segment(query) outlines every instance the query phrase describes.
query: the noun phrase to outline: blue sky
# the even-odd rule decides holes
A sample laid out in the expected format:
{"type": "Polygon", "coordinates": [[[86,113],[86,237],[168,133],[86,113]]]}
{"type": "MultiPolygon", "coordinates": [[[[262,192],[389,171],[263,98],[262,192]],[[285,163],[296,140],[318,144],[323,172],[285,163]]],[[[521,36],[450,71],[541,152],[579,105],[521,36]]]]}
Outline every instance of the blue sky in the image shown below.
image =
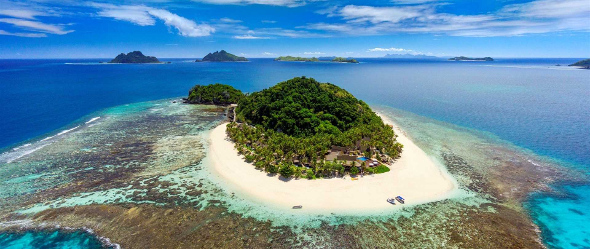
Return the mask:
{"type": "Polygon", "coordinates": [[[423,54],[439,56],[551,57],[590,57],[590,0],[536,0],[532,1],[510,0],[495,1],[453,0],[330,1],[312,0],[202,0],[99,1],[55,0],[22,1],[0,0],[0,58],[111,58],[122,52],[141,50],[145,54],[165,58],[199,58],[210,52],[223,49],[235,54],[250,57],[275,57],[281,55],[308,56],[326,56],[379,57],[388,54],[423,54]]]}

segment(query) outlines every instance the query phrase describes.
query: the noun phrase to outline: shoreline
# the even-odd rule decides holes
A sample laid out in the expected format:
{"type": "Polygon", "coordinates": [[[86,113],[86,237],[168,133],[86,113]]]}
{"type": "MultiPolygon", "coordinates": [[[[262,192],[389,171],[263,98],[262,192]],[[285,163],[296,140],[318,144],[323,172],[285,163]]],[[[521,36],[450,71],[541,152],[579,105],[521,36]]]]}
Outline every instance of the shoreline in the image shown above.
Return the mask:
{"type": "Polygon", "coordinates": [[[349,176],[315,180],[299,179],[284,180],[277,175],[269,176],[264,172],[256,169],[252,164],[246,162],[234,147],[234,143],[228,139],[225,131],[227,123],[223,123],[212,130],[209,135],[209,154],[211,161],[212,173],[218,176],[226,185],[224,189],[229,193],[239,193],[256,202],[282,210],[291,210],[294,205],[302,205],[303,209],[292,212],[326,214],[354,214],[358,211],[384,211],[399,210],[406,206],[412,206],[441,200],[449,198],[454,190],[458,189],[456,181],[443,167],[438,164],[416,145],[389,119],[378,114],[388,124],[394,125],[396,129],[397,140],[404,145],[402,156],[389,167],[390,171],[385,173],[361,176],[354,182],[349,176]],[[392,198],[399,195],[406,199],[405,204],[392,205],[386,202],[387,198],[392,198]]]}

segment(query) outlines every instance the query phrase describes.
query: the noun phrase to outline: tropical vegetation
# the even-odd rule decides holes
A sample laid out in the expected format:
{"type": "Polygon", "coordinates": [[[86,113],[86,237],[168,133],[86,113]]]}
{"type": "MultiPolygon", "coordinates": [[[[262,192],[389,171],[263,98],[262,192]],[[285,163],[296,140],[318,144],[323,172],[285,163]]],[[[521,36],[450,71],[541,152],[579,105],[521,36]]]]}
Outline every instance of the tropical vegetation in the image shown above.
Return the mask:
{"type": "Polygon", "coordinates": [[[332,62],[336,62],[353,63],[359,63],[356,59],[350,58],[338,57],[334,57],[336,58],[332,59],[332,62]]]}
{"type": "Polygon", "coordinates": [[[236,112],[238,122],[230,123],[227,127],[228,136],[235,142],[235,146],[248,162],[252,162],[258,168],[270,173],[278,173],[285,177],[305,177],[311,179],[321,177],[344,176],[347,172],[353,175],[358,174],[359,169],[366,173],[382,173],[384,169],[375,171],[364,165],[347,165],[341,161],[326,161],[325,156],[334,145],[353,150],[365,148],[362,152],[366,156],[398,158],[403,146],[397,142],[392,128],[384,124],[381,118],[375,114],[367,104],[340,87],[329,83],[320,83],[312,78],[296,77],[259,92],[255,92],[240,99],[236,112]],[[299,167],[294,164],[304,165],[308,167],[299,167]]]}
{"type": "MultiPolygon", "coordinates": [[[[215,51],[217,52],[207,54],[202,60],[203,61],[216,62],[222,62],[241,61],[247,61],[249,60],[244,57],[236,56],[236,55],[229,53],[224,50],[220,50],[222,51],[215,51]]],[[[196,60],[197,63],[200,60],[196,60]]]]}
{"type": "Polygon", "coordinates": [[[186,102],[193,104],[207,104],[224,105],[235,104],[245,96],[241,91],[234,88],[232,86],[216,83],[217,84],[206,85],[204,86],[200,85],[196,85],[190,89],[188,97],[186,102]]]}
{"type": "Polygon", "coordinates": [[[138,51],[134,51],[127,54],[122,53],[117,56],[112,60],[108,63],[160,63],[160,62],[156,57],[143,55],[142,52],[138,51]]]}
{"type": "Polygon", "coordinates": [[[318,62],[319,60],[318,58],[314,57],[309,58],[303,57],[284,56],[283,56],[281,56],[273,60],[278,61],[295,61],[312,62],[318,62]]]}

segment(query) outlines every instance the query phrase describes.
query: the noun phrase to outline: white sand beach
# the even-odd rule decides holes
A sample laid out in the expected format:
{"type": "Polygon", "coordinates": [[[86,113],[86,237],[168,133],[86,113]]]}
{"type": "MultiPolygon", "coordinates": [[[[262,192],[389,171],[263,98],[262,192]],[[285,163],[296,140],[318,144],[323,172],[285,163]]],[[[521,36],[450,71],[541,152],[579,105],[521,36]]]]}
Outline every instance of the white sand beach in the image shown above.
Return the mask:
{"type": "MultiPolygon", "coordinates": [[[[402,156],[390,167],[391,171],[381,174],[363,176],[353,181],[350,177],[312,180],[302,179],[283,181],[277,176],[268,176],[265,172],[257,170],[253,165],[244,161],[243,156],[239,155],[233,144],[227,137],[225,131],[227,122],[213,129],[210,135],[210,155],[214,173],[219,175],[229,188],[225,190],[235,192],[239,197],[251,199],[256,202],[282,209],[289,210],[295,205],[303,205],[303,210],[292,210],[296,212],[349,214],[361,211],[377,211],[397,209],[403,206],[422,204],[448,198],[451,192],[457,188],[455,180],[440,166],[396,127],[397,140],[404,145],[402,156]],[[394,206],[386,202],[386,198],[392,198],[399,195],[403,196],[407,203],[403,205],[398,203],[394,206]]],[[[382,116],[386,123],[393,124],[390,120],[382,116]]]]}

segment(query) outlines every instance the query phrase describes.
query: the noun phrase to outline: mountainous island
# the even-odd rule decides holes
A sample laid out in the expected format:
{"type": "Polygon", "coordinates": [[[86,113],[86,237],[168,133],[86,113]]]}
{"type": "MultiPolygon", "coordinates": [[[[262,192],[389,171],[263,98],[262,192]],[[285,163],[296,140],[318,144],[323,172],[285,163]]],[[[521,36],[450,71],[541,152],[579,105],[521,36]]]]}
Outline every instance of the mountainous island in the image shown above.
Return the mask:
{"type": "Polygon", "coordinates": [[[224,50],[220,50],[222,51],[215,51],[217,52],[207,54],[202,60],[196,60],[196,62],[206,61],[211,62],[237,62],[248,61],[248,59],[244,57],[237,56],[233,54],[229,53],[224,50]]]}
{"type": "Polygon", "coordinates": [[[282,177],[304,177],[310,179],[335,176],[354,175],[361,173],[381,173],[389,171],[388,165],[400,156],[403,146],[395,140],[396,136],[392,128],[384,123],[382,119],[374,113],[368,105],[340,87],[329,83],[320,83],[311,78],[297,77],[259,92],[255,92],[232,101],[238,105],[235,110],[237,122],[228,123],[226,132],[240,154],[244,155],[246,161],[254,164],[255,167],[271,174],[279,173],[282,177]]]}
{"type": "Polygon", "coordinates": [[[494,59],[490,57],[477,58],[473,58],[462,56],[457,57],[450,58],[447,60],[454,61],[494,61],[494,59]]]}
{"type": "Polygon", "coordinates": [[[156,57],[143,55],[143,53],[139,51],[134,51],[127,54],[121,53],[108,63],[123,63],[127,64],[146,63],[161,63],[156,57]]]}
{"type": "Polygon", "coordinates": [[[307,57],[282,56],[275,58],[275,61],[288,61],[309,62],[334,62],[353,63],[357,63],[359,62],[355,59],[351,58],[337,57],[322,57],[318,58],[314,57],[309,58],[307,57]]]}
{"type": "Polygon", "coordinates": [[[584,69],[590,69],[590,59],[585,59],[569,65],[570,66],[575,66],[580,67],[584,69]]]}

